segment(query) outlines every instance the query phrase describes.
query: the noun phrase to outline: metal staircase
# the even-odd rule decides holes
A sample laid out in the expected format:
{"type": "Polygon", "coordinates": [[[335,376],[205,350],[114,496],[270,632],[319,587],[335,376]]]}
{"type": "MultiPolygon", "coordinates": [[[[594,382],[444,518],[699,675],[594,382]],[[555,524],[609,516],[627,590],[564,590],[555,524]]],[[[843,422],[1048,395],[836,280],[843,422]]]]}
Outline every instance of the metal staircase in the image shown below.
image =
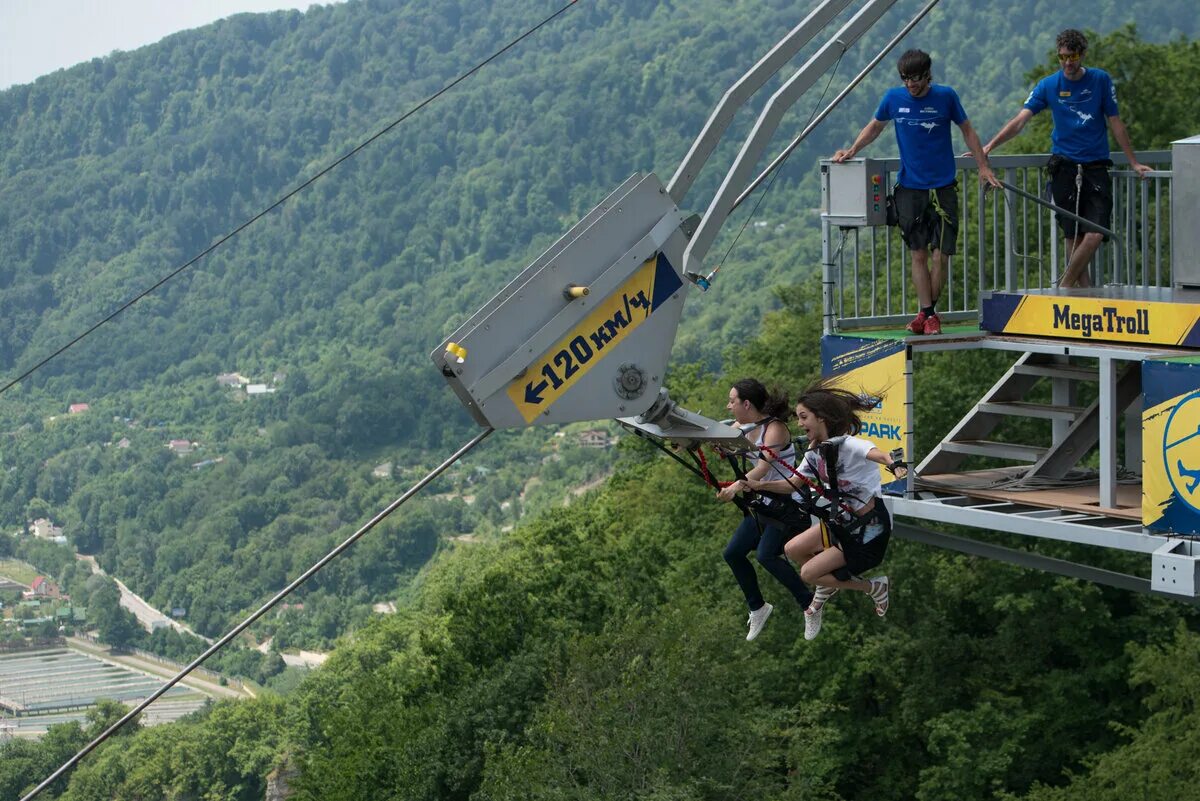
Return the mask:
{"type": "MultiPolygon", "coordinates": [[[[1023,478],[1062,478],[1100,441],[1100,397],[1087,406],[1074,405],[1080,382],[1098,383],[1100,376],[1097,368],[1071,363],[1069,356],[1028,352],[1023,354],[917,468],[918,475],[937,475],[957,472],[968,456],[981,456],[1030,466],[1023,478]],[[996,441],[988,438],[1009,418],[1034,418],[1052,421],[1051,445],[996,441]],[[1047,380],[1051,382],[1052,403],[1046,404],[1027,401],[1035,387],[1047,380]]],[[[1130,364],[1117,379],[1115,390],[1117,412],[1122,412],[1138,399],[1141,391],[1140,372],[1136,364],[1130,364]]]]}

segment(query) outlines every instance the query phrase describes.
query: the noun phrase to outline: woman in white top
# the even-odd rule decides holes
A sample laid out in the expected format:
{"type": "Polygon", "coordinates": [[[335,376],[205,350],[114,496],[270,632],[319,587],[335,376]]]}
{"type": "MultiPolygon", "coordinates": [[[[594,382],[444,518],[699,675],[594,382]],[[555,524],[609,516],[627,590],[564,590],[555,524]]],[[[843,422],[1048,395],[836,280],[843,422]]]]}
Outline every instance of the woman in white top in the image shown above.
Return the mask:
{"type": "Polygon", "coordinates": [[[784,550],[790,559],[801,566],[801,579],[817,585],[816,596],[806,611],[806,639],[813,639],[820,630],[825,602],[841,588],[867,592],[875,602],[876,613],[881,616],[888,612],[889,581],[886,575],[868,581],[858,575],[882,563],[891,534],[891,521],[882,499],[879,464],[903,476],[904,464],[891,458],[872,443],[856,436],[863,426],[859,414],[874,408],[876,398],[842,389],[823,379],[803,392],[797,401],[796,412],[799,424],[807,433],[810,445],[796,469],[800,475],[785,480],[751,481],[751,489],[771,491],[792,490],[798,500],[805,501],[807,481],[820,484],[818,504],[825,507],[813,513],[826,518],[789,540],[784,550]]]}
{"type": "MultiPolygon", "coordinates": [[[[784,545],[790,533],[764,516],[755,513],[746,515],[730,539],[724,551],[724,557],[745,597],[749,610],[747,640],[753,640],[759,633],[774,607],[763,599],[754,567],[746,556],[754,550],[758,562],[789,590],[802,609],[809,606],[814,596],[784,555],[784,545]]],[[[789,411],[786,397],[773,395],[756,379],[741,379],[731,387],[727,406],[737,424],[746,430],[746,437],[758,447],[765,447],[762,457],[752,458],[753,466],[745,473],[746,477],[720,490],[717,496],[722,502],[731,502],[738,493],[750,492],[749,482],[766,477],[791,475],[795,462],[795,452],[791,442],[791,434],[781,417],[786,417],[789,411]]],[[[755,501],[768,511],[773,501],[765,497],[755,501]]]]}

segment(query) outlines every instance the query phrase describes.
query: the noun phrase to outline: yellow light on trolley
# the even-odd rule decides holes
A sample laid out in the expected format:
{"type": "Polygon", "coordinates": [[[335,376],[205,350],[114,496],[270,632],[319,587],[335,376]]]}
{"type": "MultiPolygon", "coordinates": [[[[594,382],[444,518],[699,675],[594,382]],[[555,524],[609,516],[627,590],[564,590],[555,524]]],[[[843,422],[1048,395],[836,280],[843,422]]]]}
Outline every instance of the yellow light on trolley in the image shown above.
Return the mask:
{"type": "Polygon", "coordinates": [[[459,344],[453,342],[449,342],[446,347],[446,352],[449,356],[453,357],[456,363],[461,364],[465,362],[467,354],[467,350],[459,344]]]}

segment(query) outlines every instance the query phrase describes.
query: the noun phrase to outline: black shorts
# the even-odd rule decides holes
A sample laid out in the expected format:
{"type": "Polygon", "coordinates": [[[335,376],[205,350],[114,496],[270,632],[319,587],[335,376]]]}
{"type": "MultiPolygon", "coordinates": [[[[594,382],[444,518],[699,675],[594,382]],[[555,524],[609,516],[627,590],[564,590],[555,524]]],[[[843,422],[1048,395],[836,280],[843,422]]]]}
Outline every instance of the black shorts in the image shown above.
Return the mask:
{"type": "Polygon", "coordinates": [[[911,189],[897,185],[893,191],[899,220],[899,225],[903,241],[910,250],[936,249],[947,255],[955,255],[959,218],[959,209],[956,183],[935,190],[921,189],[911,189]]]}
{"type": "MultiPolygon", "coordinates": [[[[1061,160],[1051,172],[1051,191],[1056,205],[1106,228],[1110,226],[1113,203],[1111,183],[1106,163],[1087,165],[1078,165],[1067,160],[1061,160]],[[1079,166],[1083,167],[1080,193],[1076,207],[1076,181],[1079,166]]],[[[1065,237],[1071,239],[1095,230],[1057,213],[1057,222],[1065,237]]],[[[1105,235],[1103,240],[1107,241],[1109,237],[1105,235]]]]}
{"type": "MultiPolygon", "coordinates": [[[[868,514],[871,519],[866,527],[860,527],[852,534],[848,535],[837,527],[833,527],[833,536],[829,538],[829,544],[842,550],[846,560],[845,568],[834,572],[835,577],[841,580],[848,580],[850,575],[857,576],[881,564],[885,556],[892,528],[890,516],[881,499],[876,498],[874,509],[868,514]],[[871,524],[882,525],[882,531],[864,543],[864,534],[871,524]]],[[[823,540],[828,534],[827,526],[823,525],[823,540]]]]}

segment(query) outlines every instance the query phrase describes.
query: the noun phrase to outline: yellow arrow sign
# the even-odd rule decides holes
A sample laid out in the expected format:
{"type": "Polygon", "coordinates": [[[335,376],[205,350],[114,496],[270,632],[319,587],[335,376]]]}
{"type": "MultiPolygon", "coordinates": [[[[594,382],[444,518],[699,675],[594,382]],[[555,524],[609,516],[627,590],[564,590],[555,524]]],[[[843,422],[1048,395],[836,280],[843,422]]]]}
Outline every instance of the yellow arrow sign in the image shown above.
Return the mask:
{"type": "Polygon", "coordinates": [[[682,282],[672,266],[661,253],[642,264],[624,284],[605,299],[573,329],[530,365],[524,376],[510,384],[507,393],[527,424],[546,411],[640,325],[667,299],[682,286],[682,282]]]}

